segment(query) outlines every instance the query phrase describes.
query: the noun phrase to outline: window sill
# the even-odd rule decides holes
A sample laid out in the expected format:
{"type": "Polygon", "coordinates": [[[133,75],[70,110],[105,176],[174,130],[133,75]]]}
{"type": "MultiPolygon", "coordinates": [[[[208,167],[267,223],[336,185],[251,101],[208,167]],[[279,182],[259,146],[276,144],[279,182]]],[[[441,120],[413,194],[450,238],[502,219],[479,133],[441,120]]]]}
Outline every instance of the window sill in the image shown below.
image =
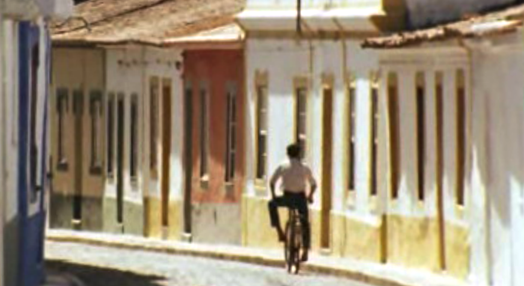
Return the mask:
{"type": "Polygon", "coordinates": [[[56,166],[57,171],[63,172],[67,172],[69,168],[68,162],[65,160],[63,160],[57,163],[57,168],[56,166]]]}
{"type": "Polygon", "coordinates": [[[224,189],[226,196],[231,197],[235,194],[235,186],[234,182],[226,182],[224,185],[224,189]]]}
{"type": "Polygon", "coordinates": [[[353,208],[356,204],[356,191],[354,190],[347,190],[347,196],[346,203],[348,207],[353,208]]]}
{"type": "Polygon", "coordinates": [[[150,169],[150,179],[157,180],[158,180],[158,170],[156,169],[150,169]]]}
{"type": "Polygon", "coordinates": [[[91,175],[98,176],[102,175],[102,167],[100,166],[91,166],[89,172],[91,175]]]}
{"type": "Polygon", "coordinates": [[[209,177],[206,175],[200,178],[200,189],[204,191],[207,191],[209,188],[209,177]]]}
{"type": "Polygon", "coordinates": [[[378,209],[378,196],[376,195],[371,195],[369,199],[369,204],[370,208],[369,208],[372,213],[376,212],[378,209]]]}
{"type": "Polygon", "coordinates": [[[139,181],[137,176],[135,175],[136,176],[131,176],[130,183],[133,188],[134,188],[138,187],[139,181]]]}
{"type": "Polygon", "coordinates": [[[465,207],[462,205],[456,204],[455,206],[455,210],[456,218],[461,220],[464,219],[465,213],[465,207]]]}

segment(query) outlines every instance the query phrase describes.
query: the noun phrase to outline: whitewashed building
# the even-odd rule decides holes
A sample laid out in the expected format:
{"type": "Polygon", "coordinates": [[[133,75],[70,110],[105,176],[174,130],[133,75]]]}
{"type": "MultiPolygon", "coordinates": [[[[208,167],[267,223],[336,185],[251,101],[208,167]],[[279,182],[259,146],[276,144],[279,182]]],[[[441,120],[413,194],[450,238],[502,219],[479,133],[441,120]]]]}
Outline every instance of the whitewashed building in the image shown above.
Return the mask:
{"type": "MultiPolygon", "coordinates": [[[[521,77],[524,72],[524,36],[522,28],[524,6],[519,4],[472,19],[389,37],[370,39],[363,45],[380,50],[380,68],[383,75],[383,90],[380,95],[385,109],[390,158],[398,158],[400,171],[399,199],[391,203],[393,212],[402,213],[402,206],[410,206],[404,209],[417,209],[419,204],[409,186],[419,184],[422,177],[429,202],[425,201],[427,213],[445,223],[439,224],[442,269],[466,278],[473,285],[524,285],[521,274],[524,270],[524,217],[523,154],[524,131],[522,127],[524,99],[521,77]],[[462,262],[460,269],[453,265],[462,262]]],[[[396,160],[391,160],[392,171],[396,160]]]]}
{"type": "MultiPolygon", "coordinates": [[[[476,1],[474,6],[471,2],[445,1],[430,4],[424,1],[302,1],[299,18],[295,1],[261,1],[251,0],[237,20],[246,32],[247,123],[246,138],[247,149],[246,182],[243,211],[244,224],[243,241],[245,245],[254,246],[277,247],[276,234],[270,227],[267,213],[268,189],[267,178],[285,156],[285,146],[296,141],[305,146],[304,160],[311,166],[320,183],[311,215],[313,248],[336,255],[412,268],[421,268],[476,282],[485,281],[486,259],[483,199],[473,195],[478,186],[468,178],[478,176],[473,170],[477,160],[471,142],[475,129],[471,129],[479,120],[471,118],[473,84],[471,53],[459,43],[443,47],[437,44],[435,48],[384,52],[360,47],[363,39],[400,30],[418,28],[511,3],[511,1],[476,1]],[[432,17],[431,11],[442,11],[432,17]]],[[[453,30],[441,32],[448,36],[460,32],[453,30]]]]}
{"type": "Polygon", "coordinates": [[[49,67],[50,40],[47,25],[49,19],[67,17],[72,10],[72,1],[1,0],[0,5],[0,100],[0,131],[2,135],[0,142],[0,190],[0,286],[36,286],[42,283],[45,275],[43,267],[43,251],[46,208],[45,204],[47,188],[46,178],[47,166],[47,137],[46,126],[48,85],[50,72],[49,67]]]}
{"type": "Polygon", "coordinates": [[[384,197],[387,192],[386,175],[386,158],[382,147],[378,145],[384,129],[378,116],[381,78],[377,52],[363,49],[359,45],[365,37],[403,28],[406,7],[400,1],[302,1],[300,33],[296,29],[297,14],[296,1],[247,1],[246,9],[237,17],[239,22],[246,32],[247,123],[246,138],[247,154],[253,154],[246,157],[246,191],[244,199],[244,244],[251,246],[277,247],[276,234],[270,227],[267,211],[268,189],[267,177],[285,157],[285,148],[289,143],[300,142],[305,148],[304,159],[312,168],[320,183],[311,215],[313,248],[324,250],[338,256],[347,256],[379,262],[387,259],[384,231],[384,197]]]}

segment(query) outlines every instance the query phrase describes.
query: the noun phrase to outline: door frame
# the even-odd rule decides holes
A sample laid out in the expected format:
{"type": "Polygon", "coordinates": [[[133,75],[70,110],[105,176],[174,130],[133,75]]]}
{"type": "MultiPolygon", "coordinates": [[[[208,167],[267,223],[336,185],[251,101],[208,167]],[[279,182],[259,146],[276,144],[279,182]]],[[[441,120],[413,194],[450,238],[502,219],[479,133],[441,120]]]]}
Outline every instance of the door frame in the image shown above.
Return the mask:
{"type": "Polygon", "coordinates": [[[324,76],[321,93],[322,95],[322,143],[321,154],[322,158],[321,191],[321,224],[320,245],[321,249],[330,249],[332,245],[331,240],[331,220],[332,198],[332,193],[333,181],[332,177],[333,171],[333,150],[332,146],[333,140],[333,118],[334,86],[332,76],[324,76]]]}
{"type": "Polygon", "coordinates": [[[116,221],[118,225],[124,225],[124,170],[125,156],[124,152],[125,146],[125,116],[126,114],[125,97],[123,93],[119,93],[117,97],[116,104],[116,134],[116,145],[120,147],[116,149],[115,171],[116,187],[116,221]]]}
{"type": "Polygon", "coordinates": [[[161,157],[162,163],[161,170],[161,221],[164,232],[169,226],[169,213],[170,169],[171,140],[172,116],[172,86],[171,79],[165,78],[161,80],[162,94],[162,124],[162,153],[161,157]]]}
{"type": "Polygon", "coordinates": [[[192,187],[193,165],[193,124],[194,106],[193,99],[194,91],[191,81],[186,80],[184,87],[184,100],[183,98],[184,106],[184,126],[183,130],[184,142],[184,190],[183,213],[184,217],[183,230],[183,238],[190,241],[192,234],[192,187]]]}
{"type": "Polygon", "coordinates": [[[74,139],[75,143],[74,147],[75,161],[74,174],[73,172],[74,181],[73,185],[74,189],[73,200],[72,224],[74,229],[81,228],[82,220],[82,198],[83,192],[82,188],[83,182],[83,169],[84,165],[83,148],[83,134],[84,128],[83,128],[85,100],[86,96],[84,90],[80,89],[74,89],[72,92],[73,100],[74,128],[74,139]]]}

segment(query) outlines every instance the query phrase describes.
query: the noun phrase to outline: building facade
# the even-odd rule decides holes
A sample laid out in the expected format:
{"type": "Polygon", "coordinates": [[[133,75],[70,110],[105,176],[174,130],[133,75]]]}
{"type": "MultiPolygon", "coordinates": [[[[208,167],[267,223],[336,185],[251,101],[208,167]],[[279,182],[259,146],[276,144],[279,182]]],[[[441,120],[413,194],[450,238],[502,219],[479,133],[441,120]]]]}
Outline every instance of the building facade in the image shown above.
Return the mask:
{"type": "Polygon", "coordinates": [[[380,50],[380,63],[382,71],[387,74],[383,96],[385,104],[388,108],[389,151],[391,159],[398,157],[406,161],[406,155],[394,155],[407,150],[415,150],[415,159],[409,159],[416,168],[407,171],[414,177],[423,178],[437,200],[436,207],[440,231],[441,265],[442,269],[464,278],[470,283],[476,285],[523,285],[519,275],[523,270],[522,233],[522,185],[520,181],[521,150],[518,146],[523,137],[518,123],[521,117],[522,93],[519,82],[515,80],[522,73],[522,23],[521,18],[524,13],[524,6],[520,4],[492,12],[472,20],[461,21],[411,33],[369,40],[363,44],[380,50]],[[396,132],[402,132],[402,140],[395,142],[396,132]],[[411,145],[405,142],[404,138],[411,138],[411,145]],[[438,31],[451,31],[441,35],[438,31]],[[394,102],[404,102],[397,106],[394,102]],[[398,148],[403,144],[410,146],[398,148]]]}
{"type": "MultiPolygon", "coordinates": [[[[285,159],[285,146],[296,141],[304,147],[304,161],[311,166],[320,183],[311,215],[313,248],[334,255],[448,273],[464,279],[470,275],[476,245],[471,227],[474,221],[463,208],[471,189],[466,182],[467,164],[464,129],[469,122],[462,118],[452,121],[453,110],[445,109],[445,141],[436,141],[435,129],[426,129],[426,124],[434,124],[436,119],[427,117],[435,112],[425,94],[434,90],[428,73],[418,73],[417,68],[409,65],[413,60],[405,58],[406,66],[400,70],[410,75],[400,86],[405,77],[391,71],[383,57],[376,51],[360,47],[364,38],[401,29],[410,24],[406,19],[412,8],[400,1],[366,1],[357,5],[341,1],[302,1],[301,22],[297,24],[295,1],[248,1],[246,9],[237,18],[247,33],[246,48],[247,106],[246,153],[246,187],[243,204],[243,243],[249,246],[277,247],[277,236],[270,227],[267,213],[268,189],[267,179],[280,161],[285,159]],[[437,144],[443,145],[438,158],[431,152],[437,144]],[[388,100],[387,93],[392,93],[392,100],[388,100]]],[[[469,68],[463,54],[452,54],[443,64],[439,80],[448,90],[448,95],[469,93],[469,68]]]]}
{"type": "Polygon", "coordinates": [[[240,10],[239,1],[210,1],[209,5],[190,5],[190,1],[158,3],[152,6],[146,1],[136,4],[144,9],[134,9],[122,18],[109,16],[123,12],[108,1],[97,2],[87,1],[80,4],[74,16],[93,19],[102,15],[111,19],[88,30],[74,19],[53,27],[54,50],[53,101],[51,132],[51,153],[60,160],[54,166],[56,173],[51,203],[52,208],[51,227],[125,233],[172,240],[182,239],[199,241],[240,243],[240,201],[243,184],[243,94],[244,86],[241,30],[233,22],[233,15],[240,10]],[[175,14],[160,26],[150,24],[159,17],[157,11],[184,11],[183,16],[192,15],[192,26],[179,22],[175,14]],[[197,143],[204,140],[208,142],[201,148],[192,147],[197,143]],[[210,230],[212,225],[216,231],[222,229],[220,236],[210,230]],[[205,108],[201,108],[200,97],[205,98],[205,108]],[[115,31],[114,26],[126,27],[115,31]],[[206,168],[202,176],[198,170],[206,168]],[[197,164],[205,161],[206,167],[197,164]],[[198,120],[206,117],[206,123],[198,120]]]}
{"type": "Polygon", "coordinates": [[[192,138],[186,138],[185,151],[186,155],[191,154],[191,164],[184,167],[191,172],[191,179],[185,182],[191,190],[191,231],[192,241],[237,244],[241,244],[241,201],[243,188],[244,166],[244,75],[243,71],[244,63],[243,49],[221,49],[219,45],[212,48],[191,50],[184,51],[184,64],[185,116],[185,129],[189,131],[183,135],[192,138]]]}
{"type": "Polygon", "coordinates": [[[180,99],[182,88],[180,76],[180,53],[175,49],[161,49],[144,46],[127,46],[109,49],[93,48],[79,48],[63,46],[54,49],[54,110],[52,118],[52,149],[57,159],[51,207],[52,211],[51,227],[138,234],[161,237],[168,220],[177,228],[179,215],[175,206],[169,211],[170,198],[163,195],[170,194],[174,200],[181,197],[170,189],[181,191],[180,163],[173,154],[181,154],[179,138],[171,135],[182,133],[179,124],[182,111],[180,105],[175,105],[180,99]]]}
{"type": "Polygon", "coordinates": [[[23,285],[27,286],[40,285],[44,279],[43,259],[45,251],[43,247],[46,217],[45,194],[48,190],[47,175],[47,131],[46,127],[48,86],[50,78],[50,40],[46,21],[52,16],[66,16],[72,4],[67,1],[42,3],[38,1],[0,1],[0,88],[2,117],[0,125],[3,136],[0,144],[2,160],[0,182],[3,190],[0,201],[0,232],[1,236],[0,253],[0,285],[5,286],[23,285]]]}

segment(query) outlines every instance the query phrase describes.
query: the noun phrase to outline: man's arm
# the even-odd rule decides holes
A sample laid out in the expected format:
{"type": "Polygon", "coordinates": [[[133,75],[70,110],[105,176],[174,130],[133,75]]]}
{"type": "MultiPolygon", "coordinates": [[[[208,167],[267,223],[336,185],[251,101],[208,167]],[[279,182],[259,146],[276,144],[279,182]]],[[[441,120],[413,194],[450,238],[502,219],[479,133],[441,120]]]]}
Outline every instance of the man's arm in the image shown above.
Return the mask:
{"type": "Polygon", "coordinates": [[[310,192],[308,196],[308,201],[311,203],[313,203],[314,194],[317,188],[317,183],[314,177],[313,177],[311,169],[308,168],[308,179],[310,186],[310,192]]]}
{"type": "Polygon", "coordinates": [[[273,200],[276,196],[275,192],[275,188],[276,182],[277,182],[281,175],[281,169],[279,166],[275,171],[271,177],[270,181],[270,185],[271,197],[273,200]]]}

